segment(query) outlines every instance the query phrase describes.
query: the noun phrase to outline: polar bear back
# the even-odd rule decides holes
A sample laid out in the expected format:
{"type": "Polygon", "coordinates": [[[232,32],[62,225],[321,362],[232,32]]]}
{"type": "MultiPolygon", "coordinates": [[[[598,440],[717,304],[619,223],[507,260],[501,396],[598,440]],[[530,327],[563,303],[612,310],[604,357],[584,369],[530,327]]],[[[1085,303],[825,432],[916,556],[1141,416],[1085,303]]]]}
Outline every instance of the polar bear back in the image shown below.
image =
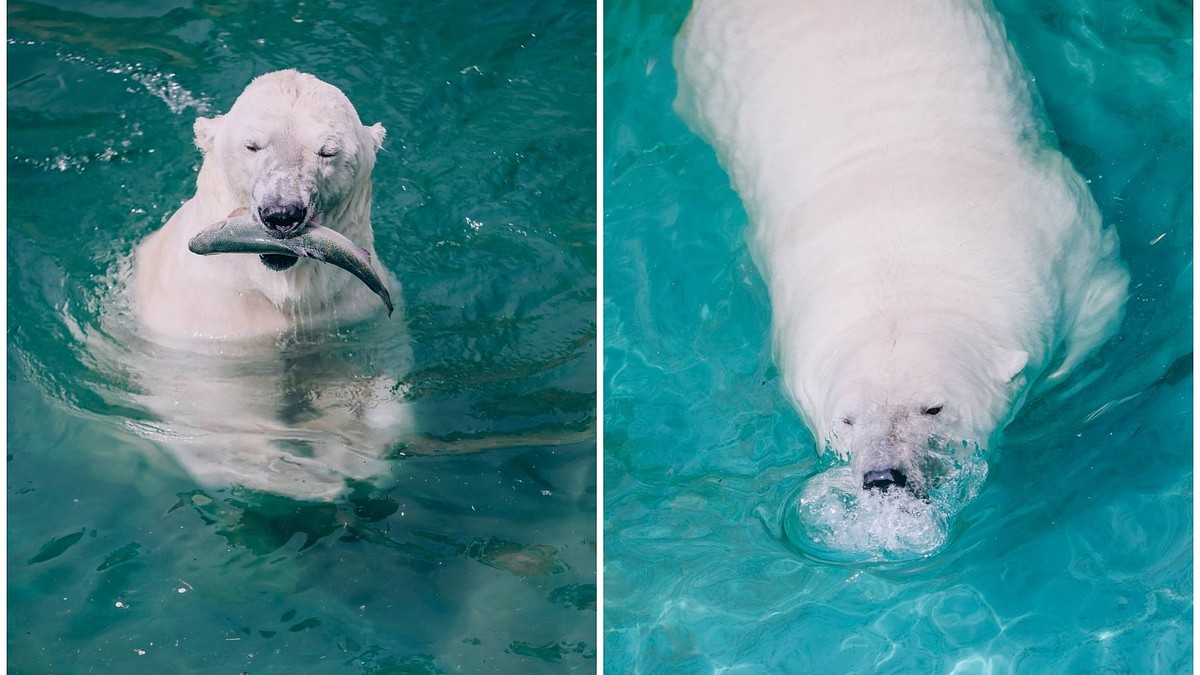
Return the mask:
{"type": "Polygon", "coordinates": [[[682,83],[676,107],[714,146],[752,209],[782,201],[781,211],[856,167],[859,162],[887,153],[901,163],[910,159],[903,146],[953,146],[959,138],[977,148],[1011,148],[1017,138],[1044,135],[1045,130],[1032,113],[1031,95],[1004,33],[978,2],[851,0],[843,2],[710,2],[698,1],[677,44],[676,62],[682,83]]]}
{"type": "Polygon", "coordinates": [[[676,111],[713,145],[750,215],[750,245],[771,294],[776,353],[789,389],[810,425],[820,427],[825,410],[816,383],[830,380],[833,357],[853,347],[863,353],[884,353],[905,325],[909,334],[966,328],[989,346],[980,353],[1025,352],[1030,382],[1053,369],[1057,379],[1111,335],[1119,322],[1129,277],[1118,258],[1116,233],[1104,227],[1084,182],[1058,150],[1035,102],[1035,95],[990,4],[969,0],[794,2],[697,1],[677,42],[675,60],[680,82],[676,111]]]}

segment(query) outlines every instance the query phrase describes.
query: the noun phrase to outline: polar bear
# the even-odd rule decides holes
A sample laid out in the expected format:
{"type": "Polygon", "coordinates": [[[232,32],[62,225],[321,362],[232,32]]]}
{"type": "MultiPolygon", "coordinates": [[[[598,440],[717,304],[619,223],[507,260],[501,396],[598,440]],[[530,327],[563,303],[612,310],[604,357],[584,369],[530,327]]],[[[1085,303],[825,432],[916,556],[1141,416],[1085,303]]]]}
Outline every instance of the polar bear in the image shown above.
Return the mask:
{"type": "MultiPolygon", "coordinates": [[[[225,115],[195,120],[195,143],[204,154],[194,196],[135,248],[128,289],[142,347],[111,348],[99,340],[89,340],[94,356],[137,380],[136,402],[152,414],[142,428],[201,484],[214,487],[237,486],[310,500],[332,499],[343,493],[349,481],[372,481],[392,469],[387,454],[400,438],[416,430],[411,407],[393,376],[357,372],[334,353],[304,342],[330,324],[363,318],[373,311],[388,323],[390,361],[408,361],[410,349],[402,316],[384,319],[378,297],[348,271],[313,260],[277,255],[232,254],[201,256],[188,251],[189,239],[239,208],[247,208],[267,232],[284,239],[319,225],[340,232],[375,258],[371,219],[371,171],[385,135],[382,125],[365,126],[341,90],[308,74],[286,69],[254,78],[225,115]]],[[[384,282],[395,292],[398,282],[384,270],[384,282]]]]}
{"type": "MultiPolygon", "coordinates": [[[[219,255],[204,258],[188,251],[187,240],[238,208],[248,207],[254,218],[277,237],[287,237],[318,224],[340,232],[375,257],[370,216],[371,172],[385,135],[383,125],[364,126],[350,101],[339,89],[308,74],[286,69],[254,78],[225,115],[195,120],[195,142],[204,155],[194,196],[182,205],[163,227],[146,238],[135,250],[133,300],[139,320],[154,333],[167,337],[238,339],[277,335],[302,323],[358,317],[378,308],[378,300],[354,276],[332,266],[286,256],[219,255]]],[[[395,289],[395,279],[385,274],[386,282],[395,289]]]]}
{"type": "Polygon", "coordinates": [[[1059,382],[1118,329],[1129,282],[1113,228],[1102,226],[1095,202],[1040,117],[1030,79],[1008,44],[1001,21],[987,0],[855,0],[823,2],[697,0],[675,45],[679,83],[676,111],[713,146],[747,209],[751,252],[770,292],[775,355],[787,393],[822,448],[844,457],[866,490],[902,487],[919,496],[936,483],[946,448],[992,447],[1031,389],[1059,382]]]}

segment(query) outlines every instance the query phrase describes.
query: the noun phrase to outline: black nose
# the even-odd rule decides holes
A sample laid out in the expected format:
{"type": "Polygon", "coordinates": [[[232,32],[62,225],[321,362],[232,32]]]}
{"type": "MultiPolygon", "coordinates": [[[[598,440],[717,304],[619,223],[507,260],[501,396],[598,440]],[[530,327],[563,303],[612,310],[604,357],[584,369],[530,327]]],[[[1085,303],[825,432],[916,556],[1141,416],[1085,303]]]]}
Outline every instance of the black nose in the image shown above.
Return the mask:
{"type": "Polygon", "coordinates": [[[907,483],[907,477],[903,472],[897,469],[870,470],[863,474],[863,490],[875,488],[885,491],[889,488],[894,485],[901,488],[905,487],[907,483]]]}
{"type": "Polygon", "coordinates": [[[266,205],[260,206],[258,212],[261,222],[271,233],[279,237],[286,237],[297,233],[304,223],[307,209],[303,203],[288,203],[286,204],[266,205]]]}

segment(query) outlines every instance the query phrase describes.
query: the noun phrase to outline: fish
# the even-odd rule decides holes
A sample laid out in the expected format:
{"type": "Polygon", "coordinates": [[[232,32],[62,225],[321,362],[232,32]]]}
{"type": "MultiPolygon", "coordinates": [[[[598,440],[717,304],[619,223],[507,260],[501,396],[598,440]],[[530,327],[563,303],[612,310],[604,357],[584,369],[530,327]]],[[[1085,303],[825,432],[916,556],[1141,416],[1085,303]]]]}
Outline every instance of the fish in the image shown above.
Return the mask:
{"type": "Polygon", "coordinates": [[[226,219],[207,227],[188,241],[188,248],[192,253],[203,255],[231,253],[284,255],[299,258],[308,258],[334,265],[350,272],[381,298],[390,317],[394,308],[390,295],[381,277],[373,267],[371,254],[338,232],[322,226],[310,227],[294,237],[276,238],[254,220],[246,208],[234,210],[226,219]]]}

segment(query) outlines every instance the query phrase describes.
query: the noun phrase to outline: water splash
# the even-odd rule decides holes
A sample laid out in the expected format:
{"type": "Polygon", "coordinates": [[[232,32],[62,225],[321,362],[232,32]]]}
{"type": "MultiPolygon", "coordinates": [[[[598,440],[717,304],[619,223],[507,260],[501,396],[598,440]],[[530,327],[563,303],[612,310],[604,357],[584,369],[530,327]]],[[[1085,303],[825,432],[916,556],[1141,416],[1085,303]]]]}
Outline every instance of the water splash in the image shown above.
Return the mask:
{"type": "Polygon", "coordinates": [[[973,452],[945,455],[948,470],[931,490],[928,498],[921,498],[903,490],[863,490],[861,480],[848,465],[840,464],[812,476],[790,501],[785,510],[783,532],[785,541],[808,557],[829,562],[877,562],[910,560],[930,556],[941,550],[949,541],[956,515],[977,495],[987,476],[987,464],[982,451],[976,446],[973,452]]]}
{"type": "Polygon", "coordinates": [[[152,65],[139,62],[131,63],[114,59],[98,59],[90,56],[59,50],[55,55],[64,62],[83,64],[110,74],[123,76],[126,81],[133,81],[140,85],[148,92],[163,102],[173,114],[181,114],[192,107],[200,115],[208,114],[212,109],[212,104],[208,97],[202,94],[196,94],[179,84],[175,73],[157,71],[152,65]]]}

